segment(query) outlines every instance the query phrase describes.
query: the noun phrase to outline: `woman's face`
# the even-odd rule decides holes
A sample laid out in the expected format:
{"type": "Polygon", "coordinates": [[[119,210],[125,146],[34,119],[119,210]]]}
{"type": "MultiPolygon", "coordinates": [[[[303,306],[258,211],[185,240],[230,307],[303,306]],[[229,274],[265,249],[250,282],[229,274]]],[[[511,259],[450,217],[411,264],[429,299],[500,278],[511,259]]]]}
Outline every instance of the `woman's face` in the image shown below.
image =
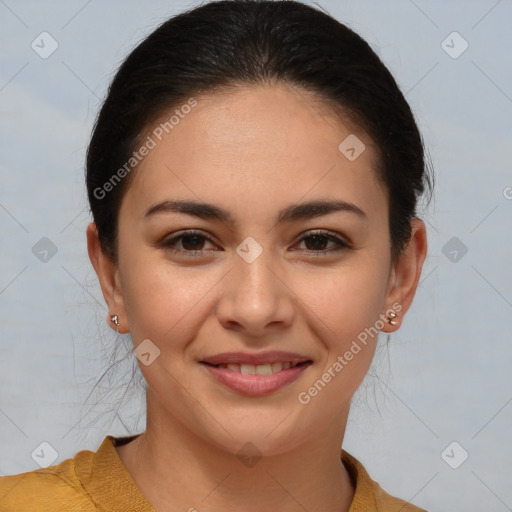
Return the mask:
{"type": "Polygon", "coordinates": [[[331,116],[310,94],[283,86],[241,88],[235,92],[197,97],[197,104],[170,129],[149,133],[157,144],[137,167],[119,211],[118,260],[114,278],[119,291],[110,306],[126,332],[129,328],[140,357],[139,364],[148,385],[148,423],[169,422],[236,454],[249,442],[264,454],[279,454],[325,432],[340,432],[347,417],[350,400],[369,368],[377,339],[371,335],[385,324],[383,315],[403,298],[395,285],[395,269],[391,266],[387,195],[375,174],[376,150],[365,134],[331,116]],[[278,364],[302,362],[295,370],[278,364]],[[178,211],[176,201],[192,204],[178,211]],[[337,202],[351,205],[345,208],[332,206],[337,202]],[[218,369],[212,364],[232,365],[218,369]]]}

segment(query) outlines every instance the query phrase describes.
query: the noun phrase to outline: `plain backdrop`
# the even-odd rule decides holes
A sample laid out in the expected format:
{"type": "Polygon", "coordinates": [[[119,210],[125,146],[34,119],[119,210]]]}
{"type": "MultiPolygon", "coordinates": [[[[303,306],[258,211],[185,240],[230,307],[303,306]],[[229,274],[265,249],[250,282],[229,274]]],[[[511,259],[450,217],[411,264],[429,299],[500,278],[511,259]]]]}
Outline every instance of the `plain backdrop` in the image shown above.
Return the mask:
{"type": "MultiPolygon", "coordinates": [[[[436,172],[435,200],[420,212],[428,227],[429,251],[416,298],[399,331],[393,334],[387,351],[383,334],[370,374],[355,395],[343,447],[359,459],[385,490],[432,511],[512,511],[512,388],[511,384],[512,252],[512,65],[512,1],[324,0],[319,5],[365,38],[391,70],[415,113],[436,172]]],[[[118,340],[105,322],[106,308],[86,251],[85,227],[89,221],[84,182],[84,155],[97,110],[113,74],[130,49],[167,17],[198,4],[175,1],[0,1],[0,228],[2,238],[0,260],[0,474],[12,474],[39,468],[34,452],[55,450],[55,464],[83,449],[96,450],[106,434],[125,435],[144,430],[144,408],[134,380],[127,394],[134,360],[128,349],[129,340],[118,340]],[[108,367],[112,348],[118,346],[117,359],[128,356],[110,371],[88,399],[92,387],[108,367]]]]}

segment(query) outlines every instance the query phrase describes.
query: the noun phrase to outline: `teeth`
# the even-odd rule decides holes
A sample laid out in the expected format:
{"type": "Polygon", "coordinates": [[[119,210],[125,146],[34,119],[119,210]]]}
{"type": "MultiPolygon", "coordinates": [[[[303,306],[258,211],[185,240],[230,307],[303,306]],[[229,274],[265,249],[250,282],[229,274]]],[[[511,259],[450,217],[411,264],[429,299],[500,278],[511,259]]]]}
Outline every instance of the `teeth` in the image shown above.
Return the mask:
{"type": "Polygon", "coordinates": [[[283,368],[283,364],[279,362],[275,362],[277,363],[272,363],[271,368],[272,366],[272,372],[274,373],[282,370],[283,368]]]}
{"type": "Polygon", "coordinates": [[[242,374],[249,375],[254,375],[256,372],[256,367],[253,365],[243,364],[241,365],[240,366],[240,370],[242,374]]]}
{"type": "Polygon", "coordinates": [[[255,367],[256,369],[256,374],[259,375],[271,375],[273,372],[271,364],[265,364],[263,365],[259,365],[255,367]]]}
{"type": "Polygon", "coordinates": [[[247,364],[219,364],[218,367],[228,369],[235,372],[241,373],[245,375],[260,375],[264,376],[269,375],[285,370],[289,369],[298,365],[300,363],[293,364],[293,365],[289,362],[277,362],[270,364],[255,365],[247,364]]]}

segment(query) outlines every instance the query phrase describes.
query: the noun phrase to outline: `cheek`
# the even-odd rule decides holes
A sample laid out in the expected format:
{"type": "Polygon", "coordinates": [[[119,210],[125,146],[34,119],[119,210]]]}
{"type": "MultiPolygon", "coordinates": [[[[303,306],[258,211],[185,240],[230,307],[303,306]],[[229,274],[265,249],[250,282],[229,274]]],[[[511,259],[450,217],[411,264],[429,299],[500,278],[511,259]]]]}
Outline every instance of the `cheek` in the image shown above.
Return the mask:
{"type": "MultiPolygon", "coordinates": [[[[146,251],[128,253],[120,264],[124,300],[135,345],[146,338],[152,339],[160,346],[169,345],[169,340],[173,340],[172,346],[183,345],[188,337],[193,337],[192,329],[197,328],[208,314],[210,300],[222,300],[222,296],[215,299],[215,288],[221,280],[233,278],[220,266],[179,266],[171,263],[163,257],[146,251]]],[[[385,284],[385,270],[375,257],[354,255],[343,264],[330,268],[312,265],[306,269],[297,267],[284,274],[282,278],[289,288],[289,299],[296,303],[297,314],[306,316],[311,329],[322,339],[335,348],[343,350],[345,344],[366,328],[375,324],[382,307],[385,284]]]]}
{"type": "Polygon", "coordinates": [[[208,271],[197,267],[179,267],[159,256],[141,251],[140,255],[133,255],[120,264],[125,305],[134,344],[148,338],[155,342],[160,347],[167,346],[178,347],[185,342],[187,326],[192,324],[197,325],[197,316],[208,297],[208,292],[222,276],[221,271],[212,269],[208,271]]]}
{"type": "Polygon", "coordinates": [[[336,347],[342,350],[347,342],[355,338],[364,329],[374,325],[379,318],[381,312],[385,294],[386,276],[385,268],[376,260],[365,257],[355,258],[331,271],[320,268],[297,280],[293,285],[293,289],[299,299],[312,314],[312,321],[322,334],[321,339],[326,339],[331,347],[336,347]]]}
{"type": "Polygon", "coordinates": [[[338,269],[333,273],[318,272],[316,278],[305,281],[299,288],[310,329],[322,344],[325,357],[319,370],[300,392],[297,398],[299,403],[305,407],[305,412],[317,418],[318,428],[332,421],[343,406],[348,406],[351,398],[366,376],[374,355],[379,331],[383,324],[379,323],[384,294],[385,270],[381,265],[376,265],[374,260],[373,266],[366,262],[356,265],[347,265],[346,269],[338,269]]]}

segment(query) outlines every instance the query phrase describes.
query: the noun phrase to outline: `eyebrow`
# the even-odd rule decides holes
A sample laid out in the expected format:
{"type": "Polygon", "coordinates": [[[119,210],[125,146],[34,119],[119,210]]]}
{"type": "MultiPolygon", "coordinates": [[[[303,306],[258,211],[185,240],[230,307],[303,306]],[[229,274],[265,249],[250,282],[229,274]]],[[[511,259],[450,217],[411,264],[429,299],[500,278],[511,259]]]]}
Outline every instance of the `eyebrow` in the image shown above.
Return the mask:
{"type": "MultiPolygon", "coordinates": [[[[368,219],[367,214],[360,208],[352,203],[340,200],[319,200],[289,205],[279,212],[277,218],[277,223],[280,224],[298,220],[312,218],[337,212],[346,212],[355,214],[361,218],[368,219]]],[[[233,223],[233,219],[230,212],[215,205],[202,202],[187,200],[165,200],[148,208],[144,214],[144,218],[148,218],[158,214],[169,213],[178,213],[190,215],[205,219],[211,219],[229,223],[233,223]]]]}

